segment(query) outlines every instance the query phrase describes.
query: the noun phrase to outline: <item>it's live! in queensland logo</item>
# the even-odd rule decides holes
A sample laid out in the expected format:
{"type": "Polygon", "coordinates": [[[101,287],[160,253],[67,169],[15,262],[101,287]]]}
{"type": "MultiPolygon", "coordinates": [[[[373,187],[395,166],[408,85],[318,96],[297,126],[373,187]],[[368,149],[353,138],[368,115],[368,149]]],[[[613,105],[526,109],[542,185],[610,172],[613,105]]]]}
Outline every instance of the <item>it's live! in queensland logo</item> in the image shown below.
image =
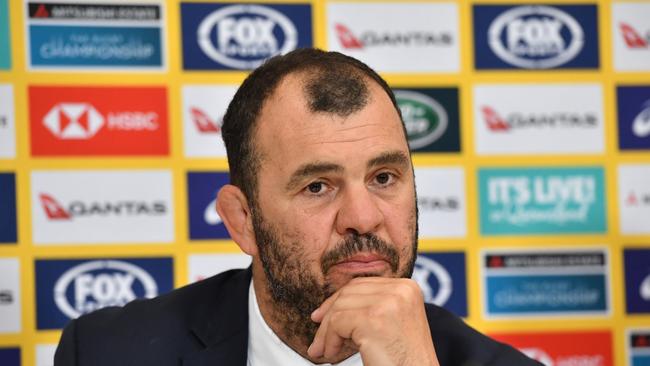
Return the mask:
{"type": "Polygon", "coordinates": [[[599,167],[561,167],[555,168],[541,167],[531,168],[484,168],[479,170],[480,200],[480,232],[486,235],[515,235],[569,233],[602,233],[606,231],[604,185],[604,176],[603,169],[599,167]]]}
{"type": "Polygon", "coordinates": [[[173,290],[173,258],[111,258],[109,259],[77,259],[73,260],[43,259],[36,260],[35,266],[36,276],[36,307],[37,329],[55,329],[62,328],[69,321],[89,312],[109,306],[122,306],[138,298],[151,298],[173,290]]]}
{"type": "Polygon", "coordinates": [[[270,57],[287,53],[298,48],[311,47],[312,41],[311,5],[302,4],[237,4],[229,3],[217,4],[181,3],[183,58],[184,69],[191,70],[226,69],[254,69],[270,57]]]}
{"type": "Polygon", "coordinates": [[[169,132],[167,106],[167,92],[165,87],[74,87],[30,86],[29,91],[31,147],[33,156],[144,155],[167,155],[169,151],[169,132]]]}

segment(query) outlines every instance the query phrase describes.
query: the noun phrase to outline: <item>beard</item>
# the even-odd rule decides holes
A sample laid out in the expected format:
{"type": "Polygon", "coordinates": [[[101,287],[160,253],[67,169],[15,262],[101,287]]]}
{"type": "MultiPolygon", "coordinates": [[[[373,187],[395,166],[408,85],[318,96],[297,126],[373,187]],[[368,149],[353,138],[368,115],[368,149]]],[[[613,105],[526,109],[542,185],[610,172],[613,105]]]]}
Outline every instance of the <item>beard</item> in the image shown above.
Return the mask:
{"type": "MultiPolygon", "coordinates": [[[[253,229],[258,246],[260,259],[266,276],[268,289],[274,304],[272,314],[274,321],[282,326],[284,336],[297,341],[304,345],[310,345],[320,324],[311,321],[311,313],[329,297],[339,289],[328,280],[327,274],[332,266],[358,253],[373,253],[384,257],[388,263],[394,277],[408,278],[412,275],[417,253],[417,208],[415,226],[412,241],[412,247],[403,269],[399,272],[400,255],[395,245],[387,242],[370,233],[361,235],[352,233],[321,257],[321,274],[314,273],[302,256],[305,243],[295,242],[281,242],[278,230],[265,222],[256,209],[253,214],[253,229]]],[[[373,273],[362,273],[355,277],[378,276],[373,273]]]]}

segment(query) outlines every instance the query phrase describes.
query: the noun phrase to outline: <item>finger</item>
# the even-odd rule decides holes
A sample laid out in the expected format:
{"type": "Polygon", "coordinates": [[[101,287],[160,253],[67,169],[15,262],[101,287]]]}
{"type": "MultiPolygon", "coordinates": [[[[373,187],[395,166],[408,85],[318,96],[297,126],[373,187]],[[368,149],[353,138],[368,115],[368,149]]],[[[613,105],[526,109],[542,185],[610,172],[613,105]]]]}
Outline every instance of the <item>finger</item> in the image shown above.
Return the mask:
{"type": "Polygon", "coordinates": [[[328,298],[316,309],[312,312],[311,317],[312,320],[317,323],[321,323],[324,315],[325,315],[331,306],[336,300],[340,294],[340,290],[333,294],[328,298]]]}
{"type": "Polygon", "coordinates": [[[317,330],[311,345],[308,348],[307,352],[310,357],[315,358],[319,358],[323,356],[324,350],[324,340],[327,330],[329,322],[328,321],[328,314],[326,314],[317,330]]]}
{"type": "Polygon", "coordinates": [[[323,354],[326,359],[329,359],[334,357],[340,352],[345,340],[348,339],[352,339],[355,345],[359,345],[354,340],[353,334],[356,329],[358,329],[360,320],[362,316],[360,312],[362,308],[351,309],[353,310],[338,311],[330,314],[330,318],[328,320],[328,326],[324,336],[323,349],[323,354]]]}

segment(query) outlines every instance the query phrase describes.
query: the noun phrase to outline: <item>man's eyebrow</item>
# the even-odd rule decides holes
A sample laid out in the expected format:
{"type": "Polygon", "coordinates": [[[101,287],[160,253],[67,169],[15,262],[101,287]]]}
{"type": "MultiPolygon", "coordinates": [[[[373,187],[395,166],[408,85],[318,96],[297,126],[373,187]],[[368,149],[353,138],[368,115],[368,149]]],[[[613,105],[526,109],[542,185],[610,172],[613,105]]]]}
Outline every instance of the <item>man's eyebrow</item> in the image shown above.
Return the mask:
{"type": "Polygon", "coordinates": [[[367,166],[368,169],[378,166],[383,165],[398,165],[404,167],[410,166],[410,159],[408,155],[401,151],[388,151],[390,152],[385,152],[374,158],[368,161],[367,166]]]}
{"type": "Polygon", "coordinates": [[[290,179],[285,188],[290,191],[303,180],[314,175],[335,172],[341,172],[345,169],[342,166],[337,164],[324,162],[317,162],[315,163],[307,163],[302,165],[291,175],[290,179]]]}

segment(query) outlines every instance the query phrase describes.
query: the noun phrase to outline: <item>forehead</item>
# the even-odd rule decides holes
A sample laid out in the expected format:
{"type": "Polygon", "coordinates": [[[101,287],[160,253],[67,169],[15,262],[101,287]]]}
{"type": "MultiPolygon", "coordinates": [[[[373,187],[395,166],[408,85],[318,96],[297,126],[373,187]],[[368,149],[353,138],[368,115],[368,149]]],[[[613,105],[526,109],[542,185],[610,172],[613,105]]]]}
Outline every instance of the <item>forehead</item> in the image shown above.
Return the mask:
{"type": "Polygon", "coordinates": [[[280,159],[283,167],[299,164],[312,160],[341,162],[351,158],[358,160],[363,156],[371,158],[384,152],[400,150],[408,154],[408,146],[399,116],[387,93],[375,81],[365,80],[368,91],[368,102],[361,109],[346,116],[325,112],[313,112],[309,109],[302,76],[291,74],[282,80],[274,92],[267,100],[261,110],[255,135],[256,150],[261,154],[263,167],[267,162],[280,159]]]}

